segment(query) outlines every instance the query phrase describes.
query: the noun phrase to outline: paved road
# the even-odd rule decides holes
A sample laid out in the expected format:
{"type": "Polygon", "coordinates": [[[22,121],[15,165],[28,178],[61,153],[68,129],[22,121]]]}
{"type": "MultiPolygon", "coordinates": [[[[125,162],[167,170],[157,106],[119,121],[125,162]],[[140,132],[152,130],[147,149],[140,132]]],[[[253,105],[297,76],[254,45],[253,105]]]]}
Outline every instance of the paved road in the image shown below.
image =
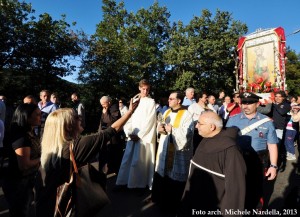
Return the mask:
{"type": "MultiPolygon", "coordinates": [[[[141,191],[133,190],[117,191],[113,191],[114,186],[116,178],[116,176],[111,176],[108,180],[108,194],[112,202],[112,207],[113,217],[166,217],[155,204],[151,203],[150,198],[151,192],[148,190],[141,191]]],[[[284,171],[278,173],[278,175],[276,179],[271,186],[270,191],[273,193],[270,195],[269,206],[270,209],[282,210],[284,208],[298,208],[299,217],[300,207],[292,207],[295,206],[291,201],[287,205],[285,202],[288,195],[297,194],[296,187],[300,188],[300,181],[299,164],[295,161],[287,161],[284,171]]],[[[7,203],[6,202],[3,195],[2,189],[0,187],[0,217],[8,217],[7,203]]]]}
{"type": "Polygon", "coordinates": [[[296,150],[298,158],[298,162],[296,161],[287,161],[286,163],[285,170],[282,172],[279,171],[278,175],[275,181],[274,188],[269,203],[269,208],[271,209],[292,208],[298,208],[298,216],[300,216],[300,207],[296,207],[291,203],[290,198],[290,197],[294,197],[298,196],[299,199],[300,197],[300,159],[299,152],[300,151],[296,150]]]}
{"type": "MultiPolygon", "coordinates": [[[[151,193],[150,191],[142,193],[133,191],[126,191],[116,192],[112,191],[115,181],[115,177],[108,178],[108,193],[112,201],[113,211],[114,217],[167,217],[162,213],[161,213],[158,207],[154,204],[149,201],[151,193]]],[[[298,216],[300,216],[300,207],[290,207],[294,204],[285,204],[286,199],[288,195],[291,195],[291,192],[296,192],[295,189],[297,186],[300,190],[300,174],[295,173],[300,171],[296,161],[287,161],[285,166],[284,171],[278,173],[278,175],[275,181],[270,183],[270,189],[269,189],[271,193],[269,203],[269,209],[275,209],[280,211],[284,208],[298,208],[298,216]]],[[[300,160],[299,163],[300,166],[300,160]]]]}

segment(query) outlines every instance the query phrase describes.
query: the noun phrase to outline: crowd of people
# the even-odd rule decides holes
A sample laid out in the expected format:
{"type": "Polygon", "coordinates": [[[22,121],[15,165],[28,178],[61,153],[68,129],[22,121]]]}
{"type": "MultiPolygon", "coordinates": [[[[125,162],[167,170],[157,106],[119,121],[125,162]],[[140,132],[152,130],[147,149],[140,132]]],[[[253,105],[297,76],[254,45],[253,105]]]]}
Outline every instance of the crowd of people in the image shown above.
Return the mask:
{"type": "Polygon", "coordinates": [[[233,93],[232,97],[221,90],[217,96],[203,92],[196,93],[194,88],[188,87],[185,93],[174,91],[157,101],[149,96],[151,85],[146,79],[139,81],[137,102],[130,101],[127,108],[125,98],[120,98],[117,105],[108,94],[99,99],[101,110],[98,132],[82,135],[85,127],[90,124],[85,119],[86,108],[75,91],[70,98],[73,103],[73,108],[62,108],[57,94],[42,89],[39,102],[31,95],[25,96],[22,104],[18,105],[10,118],[6,109],[4,96],[0,96],[0,149],[2,153],[4,142],[8,151],[9,161],[8,169],[3,181],[3,190],[9,206],[10,216],[28,216],[31,203],[35,201],[35,216],[53,216],[56,198],[56,188],[69,179],[70,163],[69,145],[73,145],[74,155],[77,165],[83,165],[89,162],[97,161],[105,174],[117,173],[116,184],[114,190],[133,189],[151,189],[151,201],[156,203],[167,216],[192,216],[195,210],[207,211],[218,210],[220,215],[226,215],[228,210],[240,211],[258,209],[268,209],[268,204],[265,186],[274,180],[280,170],[284,170],[285,161],[297,161],[295,146],[299,144],[300,97],[288,97],[284,91],[278,91],[265,100],[256,94],[248,92],[240,93],[233,93]]]}

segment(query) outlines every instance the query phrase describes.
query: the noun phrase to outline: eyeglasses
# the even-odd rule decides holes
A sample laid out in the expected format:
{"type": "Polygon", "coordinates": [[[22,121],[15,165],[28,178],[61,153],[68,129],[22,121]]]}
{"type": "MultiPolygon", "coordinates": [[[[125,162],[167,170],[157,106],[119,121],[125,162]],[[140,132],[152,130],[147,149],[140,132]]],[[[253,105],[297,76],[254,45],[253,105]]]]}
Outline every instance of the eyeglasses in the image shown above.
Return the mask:
{"type": "Polygon", "coordinates": [[[172,100],[178,99],[176,98],[171,98],[167,99],[171,101],[172,100]]]}

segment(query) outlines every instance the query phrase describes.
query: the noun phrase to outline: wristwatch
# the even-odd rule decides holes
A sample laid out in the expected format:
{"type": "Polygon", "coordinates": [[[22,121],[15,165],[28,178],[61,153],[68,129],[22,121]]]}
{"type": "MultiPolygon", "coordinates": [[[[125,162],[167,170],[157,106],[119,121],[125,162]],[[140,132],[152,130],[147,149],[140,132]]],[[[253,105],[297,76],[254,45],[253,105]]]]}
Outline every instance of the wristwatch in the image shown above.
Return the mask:
{"type": "Polygon", "coordinates": [[[278,169],[278,166],[271,164],[270,163],[270,167],[272,167],[276,169],[278,169]]]}

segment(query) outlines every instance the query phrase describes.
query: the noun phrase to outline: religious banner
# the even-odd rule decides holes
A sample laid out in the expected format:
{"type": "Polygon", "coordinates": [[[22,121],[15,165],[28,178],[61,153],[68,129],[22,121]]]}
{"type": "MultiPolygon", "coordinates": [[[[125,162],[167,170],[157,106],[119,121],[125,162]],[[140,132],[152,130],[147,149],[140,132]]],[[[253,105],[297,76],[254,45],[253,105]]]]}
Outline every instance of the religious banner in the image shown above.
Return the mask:
{"type": "Polygon", "coordinates": [[[265,30],[260,29],[255,32],[240,38],[238,44],[238,55],[239,59],[238,72],[238,81],[239,90],[243,92],[268,93],[286,89],[285,68],[285,54],[286,50],[285,43],[285,37],[283,28],[279,27],[265,30]]]}

